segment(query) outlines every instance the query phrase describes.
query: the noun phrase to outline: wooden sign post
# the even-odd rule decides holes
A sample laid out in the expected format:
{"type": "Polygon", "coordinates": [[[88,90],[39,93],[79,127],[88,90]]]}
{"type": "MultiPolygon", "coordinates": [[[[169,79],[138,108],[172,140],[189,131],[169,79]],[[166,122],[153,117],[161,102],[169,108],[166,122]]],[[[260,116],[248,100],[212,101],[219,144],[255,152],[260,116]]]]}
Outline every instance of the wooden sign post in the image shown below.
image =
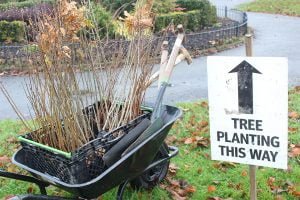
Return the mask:
{"type": "MultiPolygon", "coordinates": [[[[249,169],[250,183],[250,200],[257,200],[257,193],[256,176],[256,166],[254,165],[249,165],[249,169]]],[[[253,38],[252,34],[247,34],[246,33],[245,38],[246,56],[248,57],[252,57],[253,55],[253,50],[252,46],[253,42],[253,38]]]]}

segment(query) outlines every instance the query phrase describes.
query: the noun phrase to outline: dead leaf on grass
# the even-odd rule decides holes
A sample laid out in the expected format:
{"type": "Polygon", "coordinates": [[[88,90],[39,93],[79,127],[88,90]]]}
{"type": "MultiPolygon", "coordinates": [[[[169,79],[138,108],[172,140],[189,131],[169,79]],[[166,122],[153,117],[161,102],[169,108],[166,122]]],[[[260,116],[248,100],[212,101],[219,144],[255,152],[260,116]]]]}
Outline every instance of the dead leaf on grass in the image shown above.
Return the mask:
{"type": "Polygon", "coordinates": [[[275,182],[275,178],[273,177],[269,177],[267,181],[267,185],[270,187],[273,187],[275,182]]]}
{"type": "Polygon", "coordinates": [[[200,105],[202,106],[200,107],[207,108],[208,108],[208,102],[206,101],[202,101],[200,105]]]}
{"type": "Polygon", "coordinates": [[[200,122],[201,129],[202,128],[209,126],[208,125],[208,121],[203,120],[203,121],[200,122]]]}
{"type": "Polygon", "coordinates": [[[0,156],[0,162],[7,163],[7,162],[11,162],[11,159],[5,155],[4,156],[0,156]]]}
{"type": "Polygon", "coordinates": [[[299,156],[300,154],[300,144],[296,144],[298,145],[291,145],[292,147],[289,153],[289,157],[293,158],[299,156]]]}
{"type": "Polygon", "coordinates": [[[236,164],[231,162],[215,162],[214,164],[213,162],[213,167],[220,170],[224,172],[226,172],[228,168],[235,168],[236,166],[236,164]]]}
{"type": "Polygon", "coordinates": [[[189,184],[188,183],[187,181],[183,180],[176,180],[169,177],[167,177],[166,180],[168,184],[161,184],[160,187],[166,190],[171,194],[173,199],[178,200],[186,200],[190,194],[195,192],[196,191],[195,187],[189,184]]]}
{"type": "Polygon", "coordinates": [[[214,185],[210,185],[207,187],[207,191],[210,193],[211,193],[215,191],[216,191],[216,187],[214,185]]]}
{"type": "Polygon", "coordinates": [[[293,127],[289,127],[288,130],[289,133],[296,133],[298,130],[298,128],[293,127]]]}
{"type": "Polygon", "coordinates": [[[27,193],[33,193],[34,192],[34,188],[30,186],[30,187],[27,188],[27,193]]]}
{"type": "Polygon", "coordinates": [[[13,144],[18,143],[19,143],[19,142],[16,137],[11,137],[7,139],[7,142],[10,143],[15,143],[13,144]]]}
{"type": "Polygon", "coordinates": [[[295,112],[297,111],[291,111],[293,112],[289,112],[288,117],[291,119],[299,119],[300,117],[299,113],[295,112]]]}
{"type": "Polygon", "coordinates": [[[0,156],[0,167],[7,167],[10,163],[11,165],[11,159],[9,157],[5,156],[0,156]]]}
{"type": "Polygon", "coordinates": [[[169,172],[171,175],[175,175],[177,171],[177,170],[180,168],[173,163],[170,163],[169,168],[169,172]]]}
{"type": "Polygon", "coordinates": [[[168,135],[165,141],[168,145],[174,144],[177,140],[178,140],[176,136],[172,135],[169,136],[168,135]]]}
{"type": "Polygon", "coordinates": [[[243,170],[241,174],[241,176],[243,176],[244,177],[248,175],[248,172],[245,170],[243,170]]]}
{"type": "Polygon", "coordinates": [[[296,197],[300,197],[300,191],[294,191],[293,190],[292,195],[296,197]]]}
{"type": "Polygon", "coordinates": [[[190,144],[194,143],[195,139],[194,137],[190,137],[185,139],[184,140],[184,144],[190,144]]]}

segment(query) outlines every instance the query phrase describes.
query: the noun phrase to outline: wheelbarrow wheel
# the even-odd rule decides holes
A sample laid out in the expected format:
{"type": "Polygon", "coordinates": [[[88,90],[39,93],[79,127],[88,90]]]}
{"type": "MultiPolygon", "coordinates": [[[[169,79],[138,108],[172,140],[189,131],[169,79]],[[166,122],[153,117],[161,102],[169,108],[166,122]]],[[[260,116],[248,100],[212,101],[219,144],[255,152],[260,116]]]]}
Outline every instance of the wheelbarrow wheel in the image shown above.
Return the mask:
{"type": "MultiPolygon", "coordinates": [[[[151,189],[160,183],[166,176],[167,175],[170,161],[169,160],[157,166],[156,166],[149,170],[145,172],[141,175],[130,182],[131,187],[137,190],[142,189],[151,189]]],[[[153,161],[153,162],[165,157],[169,154],[168,146],[165,142],[160,148],[153,161]]]]}

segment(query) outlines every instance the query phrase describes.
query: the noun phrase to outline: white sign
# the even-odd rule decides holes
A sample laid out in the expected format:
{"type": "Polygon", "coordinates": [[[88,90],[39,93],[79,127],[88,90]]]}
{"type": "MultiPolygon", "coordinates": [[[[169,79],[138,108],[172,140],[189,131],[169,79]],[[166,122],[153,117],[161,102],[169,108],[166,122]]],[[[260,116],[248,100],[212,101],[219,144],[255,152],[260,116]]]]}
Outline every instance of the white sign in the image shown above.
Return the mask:
{"type": "Polygon", "coordinates": [[[288,63],[286,58],[241,57],[208,57],[208,87],[210,126],[211,147],[212,159],[262,166],[287,169],[287,144],[288,122],[288,63]]]}

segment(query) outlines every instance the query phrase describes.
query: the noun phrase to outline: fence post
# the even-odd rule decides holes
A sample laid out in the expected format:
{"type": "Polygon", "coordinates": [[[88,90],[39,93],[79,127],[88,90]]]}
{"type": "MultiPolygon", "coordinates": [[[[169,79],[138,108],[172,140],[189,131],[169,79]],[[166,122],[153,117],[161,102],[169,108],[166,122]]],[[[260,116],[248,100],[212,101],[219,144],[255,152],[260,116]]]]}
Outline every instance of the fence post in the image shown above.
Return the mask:
{"type": "Polygon", "coordinates": [[[228,16],[228,8],[229,7],[225,6],[225,18],[229,17],[228,16]]]}
{"type": "Polygon", "coordinates": [[[237,22],[235,23],[236,27],[235,29],[236,31],[236,37],[239,37],[239,22],[237,22]]]}

